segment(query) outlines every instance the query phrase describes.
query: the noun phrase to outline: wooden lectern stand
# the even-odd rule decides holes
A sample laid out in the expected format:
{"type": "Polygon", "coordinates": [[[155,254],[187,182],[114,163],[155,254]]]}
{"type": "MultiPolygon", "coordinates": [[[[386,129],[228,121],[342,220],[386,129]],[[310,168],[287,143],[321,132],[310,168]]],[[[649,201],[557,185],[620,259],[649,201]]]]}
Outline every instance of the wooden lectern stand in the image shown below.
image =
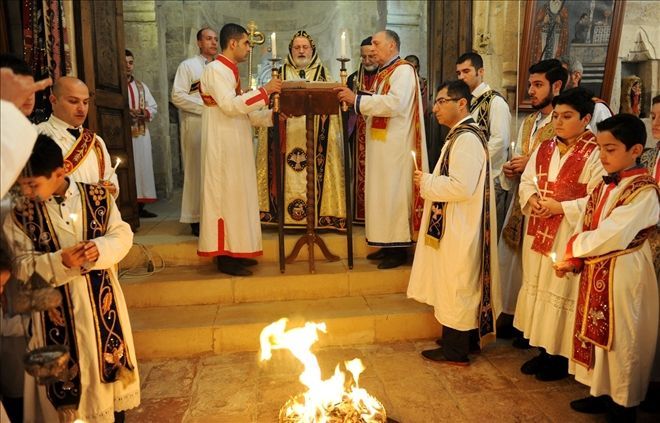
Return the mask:
{"type": "MultiPolygon", "coordinates": [[[[314,115],[338,115],[340,108],[337,93],[332,89],[342,85],[338,83],[294,81],[285,81],[280,96],[280,112],[289,117],[306,116],[306,146],[307,164],[306,169],[307,175],[306,198],[306,233],[298,239],[291,253],[286,259],[286,263],[293,263],[303,246],[307,243],[309,268],[310,273],[315,273],[314,256],[314,244],[317,244],[328,261],[337,261],[341,258],[331,253],[322,239],[315,231],[316,204],[314,164],[315,160],[314,115]]],[[[286,208],[284,204],[282,166],[276,164],[276,170],[278,181],[277,205],[279,218],[278,223],[278,231],[280,246],[280,270],[284,272],[283,253],[284,215],[286,208]]],[[[352,269],[352,216],[350,202],[350,179],[345,179],[346,205],[347,238],[350,266],[352,269]]],[[[276,163],[281,163],[280,138],[279,128],[275,131],[276,143],[276,163]]],[[[343,125],[343,130],[345,166],[348,166],[348,154],[346,125],[343,125]]],[[[350,175],[350,171],[346,167],[344,175],[350,175]]]]}

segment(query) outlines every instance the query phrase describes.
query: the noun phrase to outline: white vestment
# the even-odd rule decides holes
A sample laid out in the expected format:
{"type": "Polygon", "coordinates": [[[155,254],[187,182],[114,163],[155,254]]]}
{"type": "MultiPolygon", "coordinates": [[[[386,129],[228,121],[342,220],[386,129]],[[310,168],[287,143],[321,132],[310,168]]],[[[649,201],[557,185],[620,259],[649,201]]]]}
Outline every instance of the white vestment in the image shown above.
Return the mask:
{"type": "Polygon", "coordinates": [[[177,69],[172,88],[172,102],[179,110],[180,143],[184,174],[180,223],[199,223],[199,217],[201,178],[201,130],[202,122],[201,117],[204,106],[199,91],[200,79],[206,64],[206,59],[199,54],[182,62],[177,69]]]}
{"type": "MultiPolygon", "coordinates": [[[[140,405],[140,384],[130,323],[126,305],[114,266],[128,253],[132,245],[133,235],[129,225],[122,220],[114,199],[110,198],[106,234],[93,240],[99,250],[99,257],[90,270],[108,270],[113,289],[119,318],[123,332],[125,345],[131,362],[135,367],[133,373],[136,378],[125,385],[119,380],[112,383],[102,383],[100,377],[95,322],[87,279],[81,275],[80,268],[67,268],[62,262],[61,249],[52,253],[35,252],[32,242],[13,220],[10,213],[3,222],[3,230],[15,258],[16,278],[27,281],[34,270],[47,281],[51,281],[57,286],[68,284],[73,310],[82,392],[78,409],[78,417],[86,422],[114,422],[114,411],[128,410],[140,405]]],[[[82,241],[84,232],[81,192],[73,181],[66,192],[66,198],[60,204],[52,197],[45,202],[48,213],[61,248],[68,248],[82,241]],[[70,213],[76,213],[79,217],[73,220],[70,213]]],[[[58,422],[57,412],[47,397],[45,387],[37,384],[34,378],[26,374],[25,385],[25,422],[58,422]]],[[[44,336],[41,317],[35,312],[32,317],[32,337],[29,342],[30,350],[43,346],[44,336]]]]}
{"type": "Polygon", "coordinates": [[[15,182],[30,156],[38,134],[34,127],[30,122],[14,104],[4,100],[0,100],[0,190],[0,198],[4,197],[7,192],[15,182]]]}
{"type": "Polygon", "coordinates": [[[610,109],[604,104],[600,102],[594,102],[594,112],[592,118],[588,124],[588,128],[595,134],[597,133],[597,124],[602,121],[612,116],[610,109]]]}
{"type": "MultiPolygon", "coordinates": [[[[576,380],[591,387],[590,394],[594,396],[610,395],[615,403],[627,407],[637,406],[645,397],[653,364],[658,326],[658,289],[653,264],[653,256],[647,239],[641,249],[616,257],[613,276],[611,276],[610,295],[614,321],[610,323],[613,337],[610,351],[594,346],[594,367],[590,370],[572,361],[569,362],[569,372],[575,375],[576,380]]],[[[660,212],[657,192],[652,189],[643,190],[627,205],[617,207],[608,215],[626,184],[629,177],[621,180],[608,196],[596,229],[578,234],[572,245],[573,257],[589,257],[605,255],[611,252],[626,249],[635,236],[643,229],[656,225],[660,212]]],[[[581,233],[583,219],[579,219],[577,227],[581,233]]]]}
{"type": "MultiPolygon", "coordinates": [[[[572,333],[578,289],[578,279],[572,276],[561,278],[556,276],[549,257],[532,250],[533,236],[527,235],[530,213],[529,198],[536,193],[533,178],[536,174],[536,159],[539,147],[532,154],[522,175],[519,190],[521,208],[526,217],[522,253],[522,284],[518,296],[513,325],[524,333],[524,337],[529,339],[530,345],[544,347],[549,354],[570,357],[572,342],[572,333]]],[[[557,260],[563,259],[566,243],[573,232],[587,200],[586,196],[578,199],[561,202],[564,214],[555,237],[551,251],[557,253],[557,260]]],[[[588,185],[585,192],[589,193],[601,181],[601,177],[605,172],[600,161],[598,148],[595,148],[586,160],[577,182],[588,185]]],[[[559,148],[555,148],[549,165],[548,182],[556,181],[559,171],[571,154],[572,148],[560,158],[559,148]]]]}
{"type": "MultiPolygon", "coordinates": [[[[499,270],[500,270],[502,301],[502,313],[514,315],[515,311],[518,295],[522,281],[522,246],[516,249],[512,248],[502,236],[498,242],[499,270]]],[[[551,113],[545,116],[539,115],[539,120],[536,121],[527,141],[532,146],[538,129],[542,128],[546,125],[551,123],[552,117],[551,113]]],[[[501,173],[500,180],[503,188],[512,193],[517,192],[518,188],[519,178],[508,178],[501,173]]],[[[522,147],[523,141],[523,124],[519,129],[516,145],[511,157],[523,155],[522,147]]],[[[504,222],[504,227],[506,227],[514,206],[513,200],[509,204],[504,222]]]]}
{"type": "MultiPolygon", "coordinates": [[[[150,133],[146,122],[152,121],[157,112],[157,104],[146,84],[142,83],[144,90],[144,107],[147,112],[147,116],[145,120],[145,131],[144,135],[133,136],[132,140],[135,174],[137,201],[144,203],[155,202],[157,198],[153,167],[152,148],[150,133]]],[[[129,99],[129,105],[130,109],[141,109],[138,86],[134,78],[128,85],[129,99]]]]}
{"type": "Polygon", "coordinates": [[[252,133],[252,126],[272,126],[272,112],[268,110],[259,110],[268,104],[268,95],[263,88],[240,95],[236,92],[240,82],[237,65],[221,54],[218,59],[207,65],[202,76],[200,89],[206,101],[212,101],[217,104],[205,106],[202,116],[202,186],[200,232],[198,248],[198,255],[205,256],[230,255],[236,257],[254,257],[262,254],[262,245],[252,133]]]}
{"type": "MultiPolygon", "coordinates": [[[[104,170],[103,175],[99,175],[99,164],[96,150],[92,148],[78,168],[68,175],[72,181],[87,183],[92,184],[96,184],[101,180],[107,179],[112,173],[112,168],[111,159],[106,146],[100,136],[96,135],[97,140],[99,141],[103,151],[104,161],[104,170]]],[[[65,122],[53,115],[51,115],[48,120],[39,124],[37,128],[39,132],[50,136],[58,145],[62,150],[64,157],[73,148],[76,142],[76,137],[67,131],[70,126],[65,122]]],[[[114,195],[116,199],[119,189],[118,179],[116,174],[111,175],[110,180],[117,188],[117,194],[114,195]]]]}
{"type": "Polygon", "coordinates": [[[365,115],[366,121],[365,204],[365,228],[366,238],[369,245],[381,247],[396,247],[412,245],[413,230],[411,223],[413,192],[412,176],[414,167],[410,150],[415,150],[415,129],[413,119],[414,108],[418,108],[419,123],[421,132],[422,170],[428,173],[428,162],[426,150],[422,102],[417,74],[411,65],[399,65],[390,76],[390,91],[386,94],[381,94],[385,85],[383,81],[376,86],[374,95],[358,95],[355,104],[356,113],[365,115]],[[384,141],[374,139],[371,129],[374,117],[385,117],[389,118],[384,141]]]}
{"type": "MultiPolygon", "coordinates": [[[[447,148],[447,143],[443,148],[438,162],[432,174],[423,174],[420,192],[425,201],[423,216],[407,293],[408,297],[433,306],[436,319],[443,325],[461,331],[467,331],[478,327],[478,315],[482,290],[481,270],[482,250],[482,216],[486,170],[486,153],[480,140],[473,133],[462,133],[455,141],[450,155],[448,176],[440,175],[441,164],[447,148]],[[426,243],[424,237],[427,231],[433,202],[446,202],[444,234],[437,248],[426,243]]],[[[496,216],[490,212],[491,264],[491,298],[496,319],[499,309],[499,296],[496,239],[496,216]]],[[[494,190],[491,177],[490,192],[490,211],[495,209],[494,190]]]]}

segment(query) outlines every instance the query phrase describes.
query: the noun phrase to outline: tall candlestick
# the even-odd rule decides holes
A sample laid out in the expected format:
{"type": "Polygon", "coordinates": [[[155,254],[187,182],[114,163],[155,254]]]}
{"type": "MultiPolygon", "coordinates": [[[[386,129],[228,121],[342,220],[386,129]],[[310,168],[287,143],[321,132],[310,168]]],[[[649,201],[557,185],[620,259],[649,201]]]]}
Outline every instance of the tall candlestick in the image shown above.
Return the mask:
{"type": "Polygon", "coordinates": [[[415,170],[419,170],[416,160],[416,152],[413,150],[411,150],[411,153],[413,161],[415,168],[415,170]]]}
{"type": "Polygon", "coordinates": [[[342,58],[346,58],[347,57],[346,38],[346,33],[344,30],[341,35],[341,43],[340,54],[342,58]]]}
{"type": "Polygon", "coordinates": [[[275,59],[277,57],[276,44],[276,34],[277,33],[273,32],[270,37],[271,39],[271,55],[272,59],[275,59]]]}

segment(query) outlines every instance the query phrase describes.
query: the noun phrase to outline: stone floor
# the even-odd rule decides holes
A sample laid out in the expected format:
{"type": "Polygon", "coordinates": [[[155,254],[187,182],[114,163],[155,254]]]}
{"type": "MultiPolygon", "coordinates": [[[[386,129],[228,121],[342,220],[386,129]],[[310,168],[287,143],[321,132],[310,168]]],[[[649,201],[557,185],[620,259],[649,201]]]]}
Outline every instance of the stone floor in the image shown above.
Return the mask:
{"type": "MultiPolygon", "coordinates": [[[[590,416],[572,412],[569,401],[588,395],[588,390],[571,378],[556,382],[545,383],[519,373],[519,366],[535,352],[513,349],[508,342],[500,341],[486,348],[482,354],[474,356],[470,367],[462,368],[428,362],[421,358],[420,351],[434,346],[433,341],[423,341],[315,350],[325,378],[330,377],[336,364],[358,357],[366,366],[359,383],[384,404],[389,417],[404,423],[451,422],[605,422],[604,416],[590,416]]],[[[142,381],[142,406],[127,413],[127,422],[167,422],[206,423],[277,422],[278,410],[291,395],[300,393],[303,389],[297,378],[303,367],[288,351],[275,351],[272,361],[259,364],[257,353],[235,353],[191,358],[139,362],[142,381]]],[[[639,413],[638,422],[658,421],[660,415],[639,413]]]]}

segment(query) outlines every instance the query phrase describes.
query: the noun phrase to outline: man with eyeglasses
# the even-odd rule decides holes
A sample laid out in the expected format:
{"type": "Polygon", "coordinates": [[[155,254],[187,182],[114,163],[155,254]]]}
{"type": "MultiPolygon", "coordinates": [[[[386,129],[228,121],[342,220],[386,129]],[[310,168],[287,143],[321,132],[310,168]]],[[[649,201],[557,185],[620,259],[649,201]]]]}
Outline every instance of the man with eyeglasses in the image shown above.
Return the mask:
{"type": "Polygon", "coordinates": [[[417,169],[414,173],[414,181],[424,199],[424,210],[407,293],[408,297],[433,306],[436,319],[443,326],[442,337],[438,342],[442,347],[423,351],[422,355],[426,360],[459,366],[469,366],[471,332],[477,335],[480,342],[477,349],[494,339],[496,317],[499,310],[499,277],[497,263],[496,218],[494,214],[495,202],[487,138],[470,114],[470,88],[462,81],[444,82],[440,87],[432,110],[439,123],[450,128],[438,162],[431,174],[417,169]]]}
{"type": "Polygon", "coordinates": [[[339,100],[354,106],[356,113],[365,116],[367,129],[366,141],[365,216],[365,232],[368,245],[381,249],[368,255],[368,259],[379,260],[378,269],[395,268],[407,262],[407,248],[413,244],[413,233],[419,226],[421,215],[421,198],[417,189],[413,187],[412,175],[414,163],[420,169],[428,171],[422,102],[418,78],[413,65],[399,57],[400,39],[396,31],[386,30],[373,34],[372,43],[379,68],[373,87],[374,94],[356,94],[347,87],[336,88],[339,100]]]}
{"type": "MultiPolygon", "coordinates": [[[[315,180],[315,223],[317,228],[326,228],[337,229],[346,227],[346,216],[341,137],[341,128],[338,116],[315,116],[314,143],[315,148],[314,157],[307,157],[306,142],[306,117],[302,116],[289,118],[281,122],[282,145],[286,147],[284,163],[284,203],[283,208],[284,222],[287,227],[303,228],[306,223],[306,212],[307,172],[313,172],[315,180]]],[[[313,39],[306,31],[300,30],[293,35],[289,45],[289,53],[280,73],[282,80],[333,81],[329,71],[321,62],[313,39]]],[[[274,172],[266,170],[274,168],[273,155],[268,153],[272,148],[273,138],[262,131],[259,136],[257,159],[258,168],[265,170],[259,172],[258,179],[261,222],[276,223],[278,219],[274,188],[274,172]]]]}

